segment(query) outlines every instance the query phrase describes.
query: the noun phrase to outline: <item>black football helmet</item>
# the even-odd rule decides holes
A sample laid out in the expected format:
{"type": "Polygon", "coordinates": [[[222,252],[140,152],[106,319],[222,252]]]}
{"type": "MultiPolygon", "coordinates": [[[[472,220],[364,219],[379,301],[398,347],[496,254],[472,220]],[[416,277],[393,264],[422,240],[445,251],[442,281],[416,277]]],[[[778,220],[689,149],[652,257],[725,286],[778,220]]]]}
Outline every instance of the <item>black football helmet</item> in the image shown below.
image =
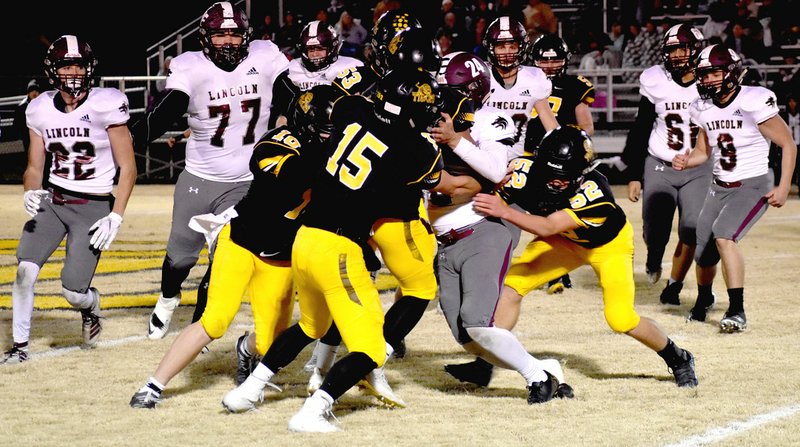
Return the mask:
{"type": "Polygon", "coordinates": [[[527,32],[522,24],[513,18],[506,16],[501,16],[493,21],[487,28],[482,43],[486,49],[489,60],[492,65],[498,67],[508,70],[519,66],[522,62],[526,53],[528,42],[527,32]],[[506,42],[517,42],[519,46],[518,51],[514,54],[498,56],[495,50],[496,46],[506,42]]]}
{"type": "Polygon", "coordinates": [[[438,43],[434,40],[421,28],[411,28],[399,32],[392,38],[386,48],[386,65],[389,70],[402,69],[413,69],[418,68],[427,71],[434,72],[439,68],[441,60],[438,43]]]}
{"type": "Polygon", "coordinates": [[[692,70],[695,59],[702,48],[704,40],[703,34],[695,27],[691,25],[683,23],[672,26],[665,34],[662,43],[662,59],[665,67],[674,79],[680,80],[684,75],[692,70]],[[683,56],[675,56],[673,57],[669,54],[677,48],[685,48],[687,53],[683,56]]]}
{"type": "Polygon", "coordinates": [[[297,44],[297,48],[301,56],[302,62],[309,71],[315,72],[326,68],[337,60],[342,43],[339,38],[338,34],[333,27],[317,20],[314,20],[306,25],[301,31],[299,40],[297,44]],[[322,58],[311,59],[309,55],[309,51],[315,48],[321,48],[326,50],[326,56],[322,58]]]}
{"type": "Polygon", "coordinates": [[[491,80],[490,69],[487,63],[474,54],[466,52],[456,52],[443,57],[437,76],[437,81],[440,85],[460,90],[471,99],[476,110],[480,108],[488,98],[491,90],[491,80]]]}
{"type": "Polygon", "coordinates": [[[406,125],[421,132],[429,131],[441,117],[442,102],[439,85],[428,71],[417,70],[393,70],[379,81],[373,100],[375,105],[375,114],[384,123],[406,125]]]}
{"type": "Polygon", "coordinates": [[[73,35],[64,35],[55,40],[48,49],[44,61],[45,72],[51,84],[57,89],[76,97],[83,92],[88,91],[91,87],[92,78],[97,62],[93,52],[88,43],[73,35]],[[71,74],[58,75],[57,69],[71,65],[77,65],[85,68],[85,73],[81,75],[71,74]]]}
{"type": "Polygon", "coordinates": [[[571,55],[570,51],[566,43],[558,36],[554,34],[544,34],[538,38],[533,44],[530,54],[530,62],[535,66],[543,70],[549,79],[566,74],[567,65],[571,55]],[[543,67],[542,61],[560,61],[560,65],[543,67]]]}
{"type": "Polygon", "coordinates": [[[720,44],[716,44],[705,48],[700,52],[694,69],[697,82],[697,89],[699,94],[702,99],[710,99],[719,100],[735,90],[740,86],[746,71],[743,67],[740,57],[732,50],[720,44]],[[710,73],[718,70],[722,72],[723,76],[720,81],[708,82],[703,80],[704,76],[710,73]]]}
{"type": "Polygon", "coordinates": [[[333,130],[333,126],[330,117],[334,102],[344,94],[332,85],[321,84],[301,93],[296,102],[289,120],[290,124],[304,144],[313,143],[322,143],[329,138],[333,130]]]}
{"type": "Polygon", "coordinates": [[[420,22],[414,17],[410,13],[399,10],[392,10],[383,13],[375,24],[372,30],[367,57],[368,61],[379,75],[383,76],[389,71],[388,48],[389,44],[398,33],[413,28],[421,28],[420,22]]]}
{"type": "Polygon", "coordinates": [[[252,28],[249,23],[249,19],[243,10],[229,2],[217,2],[208,8],[202,17],[199,26],[200,44],[205,55],[217,66],[226,71],[232,71],[247,57],[249,43],[252,33],[252,28]],[[242,37],[242,43],[237,45],[229,44],[215,46],[212,41],[212,36],[230,31],[242,37]]]}
{"type": "Polygon", "coordinates": [[[579,127],[572,125],[565,125],[557,128],[546,134],[539,145],[533,152],[534,161],[532,166],[536,178],[540,185],[540,209],[551,212],[569,207],[569,201],[579,190],[585,175],[595,167],[593,146],[588,134],[579,127]]]}

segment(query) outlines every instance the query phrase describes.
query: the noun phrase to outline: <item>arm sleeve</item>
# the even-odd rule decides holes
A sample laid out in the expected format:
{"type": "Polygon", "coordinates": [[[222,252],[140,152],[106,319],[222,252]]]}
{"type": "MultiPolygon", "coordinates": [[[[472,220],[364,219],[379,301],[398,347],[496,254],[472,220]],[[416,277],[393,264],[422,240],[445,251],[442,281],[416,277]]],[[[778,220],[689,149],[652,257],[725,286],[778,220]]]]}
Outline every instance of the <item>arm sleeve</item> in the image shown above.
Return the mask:
{"type": "Polygon", "coordinates": [[[465,138],[462,138],[454,150],[454,153],[482,176],[494,183],[499,183],[505,177],[508,154],[508,147],[503,142],[490,140],[485,142],[480,142],[477,147],[465,138]]]}
{"type": "Polygon", "coordinates": [[[628,135],[622,155],[622,161],[628,166],[625,172],[625,176],[628,181],[641,181],[643,174],[645,157],[646,159],[649,136],[656,118],[655,105],[646,97],[642,95],[639,105],[637,116],[634,124],[628,135]]]}
{"type": "Polygon", "coordinates": [[[297,88],[293,83],[288,76],[288,70],[281,73],[277,78],[273,86],[272,98],[273,98],[270,115],[269,129],[274,128],[277,118],[282,115],[288,117],[290,113],[290,109],[293,105],[295,100],[301,91],[297,88]]]}
{"type": "Polygon", "coordinates": [[[178,121],[188,109],[190,98],[185,92],[178,90],[168,90],[152,111],[147,114],[131,126],[131,133],[133,137],[134,147],[139,151],[149,143],[161,136],[172,126],[174,122],[178,121]]]}

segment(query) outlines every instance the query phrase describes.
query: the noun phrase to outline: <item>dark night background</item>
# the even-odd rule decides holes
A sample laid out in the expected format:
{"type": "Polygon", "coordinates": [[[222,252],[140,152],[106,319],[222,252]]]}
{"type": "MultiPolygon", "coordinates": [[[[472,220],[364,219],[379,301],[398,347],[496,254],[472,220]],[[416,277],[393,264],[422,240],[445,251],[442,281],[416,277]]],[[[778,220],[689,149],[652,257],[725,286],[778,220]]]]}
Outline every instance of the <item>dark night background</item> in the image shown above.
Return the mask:
{"type": "MultiPolygon", "coordinates": [[[[84,38],[90,43],[98,59],[97,75],[146,75],[146,48],[187,23],[196,21],[213,0],[183,0],[90,1],[10,0],[4,2],[3,20],[7,25],[1,32],[3,45],[0,66],[0,97],[24,94],[27,83],[33,77],[39,77],[44,83],[42,61],[49,43],[65,34],[74,34],[84,38]]],[[[268,12],[277,13],[277,0],[252,0],[251,5],[251,25],[257,29],[263,22],[264,15],[268,12]]],[[[418,14],[424,25],[427,17],[435,15],[441,4],[435,0],[406,0],[405,4],[418,14]]],[[[316,8],[329,6],[330,0],[286,0],[285,5],[296,12],[311,15],[316,8]]],[[[346,1],[346,3],[360,3],[362,8],[370,9],[379,0],[346,1]]],[[[184,51],[197,49],[194,38],[184,44],[184,51]]],[[[368,30],[372,24],[365,24],[368,30]]]]}

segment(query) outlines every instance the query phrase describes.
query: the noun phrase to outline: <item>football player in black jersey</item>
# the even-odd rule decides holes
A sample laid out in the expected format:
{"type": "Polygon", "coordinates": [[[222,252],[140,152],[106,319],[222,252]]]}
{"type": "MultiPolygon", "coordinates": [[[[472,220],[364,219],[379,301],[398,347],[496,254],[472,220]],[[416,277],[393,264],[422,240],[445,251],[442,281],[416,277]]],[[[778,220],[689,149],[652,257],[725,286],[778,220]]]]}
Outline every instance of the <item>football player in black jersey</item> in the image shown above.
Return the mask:
{"type": "Polygon", "coordinates": [[[361,96],[343,97],[337,101],[331,114],[334,131],[322,165],[323,171],[313,186],[314,195],[292,249],[292,269],[299,295],[300,321],[281,334],[246,381],[224,397],[223,406],[232,411],[244,411],[254,408],[273,375],[293,360],[305,346],[324,335],[334,321],[350,353],[332,365],[321,386],[289,421],[289,430],[303,432],[328,432],[340,430],[329,420],[333,402],[370,373],[385,363],[387,350],[384,334],[384,316],[379,295],[364,260],[371,250],[366,242],[378,216],[373,206],[385,198],[385,193],[405,184],[427,189],[436,186],[440,179],[441,155],[434,142],[421,134],[439,118],[439,87],[428,72],[415,70],[406,72],[395,70],[379,81],[374,103],[361,96]]]}
{"type": "Polygon", "coordinates": [[[130,405],[135,408],[154,408],[160,401],[161,393],[169,381],[187,366],[208,343],[224,335],[239,309],[243,295],[247,292],[250,297],[255,326],[255,334],[242,336],[237,343],[237,353],[240,357],[239,382],[248,376],[254,357],[266,353],[276,336],[287,328],[291,320],[294,299],[291,263],[291,250],[300,222],[299,218],[309,199],[309,190],[313,172],[318,170],[322,141],[330,137],[331,129],[328,113],[339,96],[338,90],[330,86],[318,86],[301,95],[297,103],[291,126],[282,126],[268,132],[255,144],[249,167],[255,176],[246,195],[238,204],[219,215],[203,215],[192,218],[210,232],[219,229],[209,285],[207,305],[200,319],[182,330],[150,379],[131,399],[130,405]]]}
{"type": "Polygon", "coordinates": [[[629,335],[658,353],[668,365],[679,387],[695,387],[698,383],[694,368],[694,357],[689,351],[679,348],[651,319],[639,316],[634,309],[633,245],[633,230],[621,208],[615,202],[606,177],[594,170],[592,144],[587,134],[575,126],[562,126],[547,135],[533,156],[523,156],[513,161],[514,173],[500,193],[507,202],[517,202],[527,213],[510,208],[499,195],[479,194],[475,200],[475,210],[486,214],[506,219],[537,236],[514,261],[505,280],[498,311],[514,315],[514,320],[500,327],[513,329],[523,296],[547,282],[583,265],[592,265],[603,290],[604,316],[613,331],[629,335]]]}
{"type": "MultiPolygon", "coordinates": [[[[543,70],[552,83],[552,91],[549,99],[549,103],[554,115],[560,124],[575,124],[582,128],[589,136],[593,136],[594,128],[591,112],[589,108],[594,101],[595,93],[592,83],[582,76],[570,75],[566,73],[569,60],[571,55],[568,46],[561,38],[553,34],[546,34],[539,37],[532,46],[529,58],[531,64],[543,70]]],[[[537,146],[546,132],[535,108],[528,122],[527,126],[525,148],[533,148],[537,146]]],[[[548,283],[548,294],[561,293],[564,289],[572,287],[569,274],[548,283]]]]}

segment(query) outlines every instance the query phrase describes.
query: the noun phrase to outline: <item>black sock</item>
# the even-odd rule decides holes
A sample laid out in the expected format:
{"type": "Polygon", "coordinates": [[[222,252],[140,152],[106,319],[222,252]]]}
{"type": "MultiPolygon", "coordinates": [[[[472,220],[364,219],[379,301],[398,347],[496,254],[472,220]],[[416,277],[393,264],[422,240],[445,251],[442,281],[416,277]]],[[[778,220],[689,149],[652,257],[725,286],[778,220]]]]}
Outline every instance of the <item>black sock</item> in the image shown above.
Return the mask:
{"type": "Polygon", "coordinates": [[[383,330],[385,340],[396,350],[401,342],[416,325],[422,317],[429,302],[428,300],[424,300],[413,296],[403,296],[390,307],[385,316],[383,330]]]}
{"type": "Polygon", "coordinates": [[[710,297],[712,294],[712,288],[713,284],[709,284],[711,285],[698,285],[698,297],[710,297]]]}
{"type": "Polygon", "coordinates": [[[339,346],[342,341],[340,333],[337,326],[334,322],[324,336],[319,340],[323,343],[330,346],[339,346]]]}
{"type": "Polygon", "coordinates": [[[14,342],[13,345],[14,348],[22,349],[26,349],[28,346],[29,341],[24,341],[26,342],[19,342],[21,343],[14,342]]]}
{"type": "Polygon", "coordinates": [[[177,296],[181,291],[181,285],[188,276],[192,267],[197,262],[192,262],[190,265],[178,268],[174,267],[168,255],[164,260],[162,266],[161,289],[162,295],[169,298],[177,296]]]}
{"type": "Polygon", "coordinates": [[[686,360],[685,351],[677,346],[671,339],[668,339],[668,342],[665,348],[660,351],[658,351],[658,355],[665,361],[668,366],[673,367],[685,361],[686,360]]]}
{"type": "Polygon", "coordinates": [[[192,320],[192,323],[199,321],[206,307],[207,303],[208,293],[208,289],[211,277],[211,264],[209,264],[207,270],[198,287],[197,296],[197,300],[192,320]]]}
{"type": "Polygon", "coordinates": [[[293,361],[304,348],[315,340],[303,332],[298,322],[287,329],[276,338],[264,356],[261,362],[276,374],[284,367],[293,361]]]}
{"type": "Polygon", "coordinates": [[[740,313],[744,312],[743,303],[743,294],[744,296],[743,288],[734,288],[727,290],[729,298],[729,303],[728,314],[733,314],[740,313]]]}
{"type": "Polygon", "coordinates": [[[320,389],[326,392],[335,400],[341,396],[348,390],[354,386],[371,371],[378,366],[367,354],[360,352],[353,352],[336,362],[332,367],[326,376],[320,389]]]}

